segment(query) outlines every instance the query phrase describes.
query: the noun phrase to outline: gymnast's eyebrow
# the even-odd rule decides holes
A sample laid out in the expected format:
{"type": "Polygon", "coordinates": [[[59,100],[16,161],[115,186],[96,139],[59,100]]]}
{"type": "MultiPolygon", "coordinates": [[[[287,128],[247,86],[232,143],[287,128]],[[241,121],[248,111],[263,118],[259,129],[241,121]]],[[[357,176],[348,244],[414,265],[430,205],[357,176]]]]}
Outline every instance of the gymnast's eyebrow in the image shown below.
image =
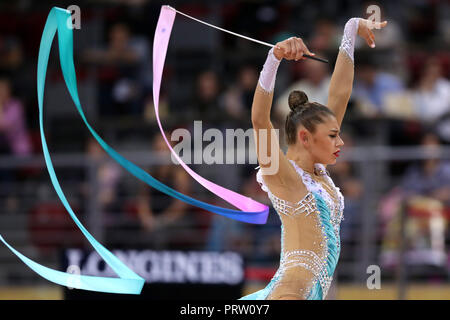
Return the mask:
{"type": "Polygon", "coordinates": [[[340,133],[340,130],[336,129],[331,129],[329,130],[337,133],[340,133]]]}

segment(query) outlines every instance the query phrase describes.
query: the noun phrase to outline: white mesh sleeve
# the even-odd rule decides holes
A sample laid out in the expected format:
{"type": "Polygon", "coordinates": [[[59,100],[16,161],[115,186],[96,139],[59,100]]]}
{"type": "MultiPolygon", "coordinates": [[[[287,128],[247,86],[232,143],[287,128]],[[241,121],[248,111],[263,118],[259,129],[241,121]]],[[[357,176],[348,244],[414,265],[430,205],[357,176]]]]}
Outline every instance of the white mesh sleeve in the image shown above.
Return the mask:
{"type": "Polygon", "coordinates": [[[273,47],[269,52],[266,61],[260,74],[259,80],[259,84],[263,90],[267,92],[267,93],[271,93],[274,89],[275,82],[277,70],[279,65],[281,61],[277,59],[273,53],[273,47]]]}
{"type": "Polygon", "coordinates": [[[354,62],[354,49],[356,37],[358,31],[358,27],[360,18],[351,18],[346,24],[344,28],[344,32],[343,36],[339,50],[341,50],[345,52],[350,59],[354,62]]]}

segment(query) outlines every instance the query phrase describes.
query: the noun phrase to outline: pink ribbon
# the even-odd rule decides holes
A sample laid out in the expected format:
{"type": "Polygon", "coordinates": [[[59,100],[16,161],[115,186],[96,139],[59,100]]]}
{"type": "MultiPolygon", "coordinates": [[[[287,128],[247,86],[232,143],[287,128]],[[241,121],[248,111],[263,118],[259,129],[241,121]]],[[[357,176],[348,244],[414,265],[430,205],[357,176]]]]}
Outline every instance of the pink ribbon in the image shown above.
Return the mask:
{"type": "Polygon", "coordinates": [[[220,186],[203,178],[186,165],[172,148],[165,134],[159,118],[159,95],[165,59],[171,32],[175,18],[176,12],[167,6],[162,6],[154,37],[153,50],[153,95],[156,118],[162,135],[168,147],[174,156],[182,166],[196,181],[216,195],[243,211],[242,214],[259,212],[264,214],[264,222],[257,223],[266,223],[268,212],[268,207],[250,198],[220,186]]]}

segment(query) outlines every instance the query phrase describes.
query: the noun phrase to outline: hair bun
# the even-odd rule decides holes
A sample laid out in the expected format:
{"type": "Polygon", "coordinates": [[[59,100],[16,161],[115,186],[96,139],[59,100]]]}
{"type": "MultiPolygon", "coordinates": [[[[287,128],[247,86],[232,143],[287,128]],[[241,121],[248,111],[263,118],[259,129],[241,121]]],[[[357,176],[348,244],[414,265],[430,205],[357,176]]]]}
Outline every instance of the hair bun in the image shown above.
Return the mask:
{"type": "Polygon", "coordinates": [[[307,103],[309,102],[307,96],[303,91],[295,90],[291,92],[288,99],[288,103],[291,110],[294,111],[298,108],[302,107],[307,103]]]}

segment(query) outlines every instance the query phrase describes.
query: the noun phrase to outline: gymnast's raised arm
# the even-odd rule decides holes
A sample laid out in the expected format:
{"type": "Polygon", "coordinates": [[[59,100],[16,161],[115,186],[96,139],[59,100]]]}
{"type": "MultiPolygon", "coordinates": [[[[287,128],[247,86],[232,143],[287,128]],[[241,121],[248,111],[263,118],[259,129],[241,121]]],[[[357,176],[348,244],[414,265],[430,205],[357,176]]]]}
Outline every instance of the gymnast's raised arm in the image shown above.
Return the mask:
{"type": "Polygon", "coordinates": [[[370,47],[375,48],[375,40],[374,35],[371,29],[375,28],[379,29],[385,27],[387,23],[387,21],[380,23],[358,18],[352,18],[346,23],[343,36],[335,66],[330,83],[327,106],[334,112],[339,125],[341,125],[352,90],[354,74],[354,46],[357,34],[358,35],[363,38],[370,47]]]}
{"type": "Polygon", "coordinates": [[[253,127],[255,135],[257,154],[258,159],[263,175],[267,175],[266,183],[271,182],[278,185],[286,185],[293,176],[291,171],[292,167],[279,146],[278,137],[271,134],[274,130],[270,117],[276,74],[279,65],[282,59],[291,60],[296,60],[304,59],[303,54],[315,55],[307,49],[301,38],[292,37],[281,42],[277,43],[275,47],[270,50],[263,68],[255,91],[251,114],[253,127]],[[275,172],[267,169],[275,167],[273,161],[277,161],[275,172]]]}

